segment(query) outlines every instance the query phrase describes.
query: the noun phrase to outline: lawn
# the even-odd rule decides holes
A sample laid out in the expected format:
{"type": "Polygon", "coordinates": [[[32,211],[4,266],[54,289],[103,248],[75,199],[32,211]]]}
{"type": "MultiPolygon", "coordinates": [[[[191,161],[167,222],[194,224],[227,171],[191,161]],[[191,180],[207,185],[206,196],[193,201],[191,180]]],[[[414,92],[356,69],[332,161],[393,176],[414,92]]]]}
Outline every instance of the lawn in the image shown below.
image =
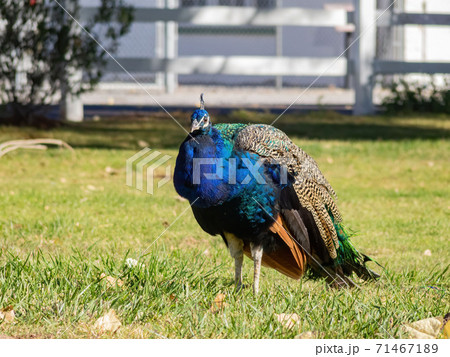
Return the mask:
{"type": "MultiPolygon", "coordinates": [[[[151,195],[126,185],[125,161],[147,142],[149,147],[172,157],[169,163],[173,168],[178,146],[186,135],[167,115],[156,113],[151,117],[112,119],[67,126],[47,131],[28,128],[0,127],[0,143],[8,140],[45,137],[63,139],[75,148],[75,153],[62,149],[13,151],[0,159],[0,308],[11,306],[15,313],[14,321],[0,323],[0,336],[51,338],[292,338],[309,331],[318,338],[380,338],[403,337],[402,324],[450,312],[450,218],[450,135],[450,117],[353,117],[321,112],[308,115],[285,115],[276,124],[314,158],[339,195],[339,206],[347,227],[354,232],[353,244],[386,268],[379,280],[353,289],[332,290],[321,280],[291,280],[274,271],[262,268],[261,294],[254,297],[250,287],[235,293],[233,282],[234,265],[220,237],[209,237],[197,224],[186,202],[178,197],[170,181],[151,195]],[[96,320],[110,310],[114,310],[122,325],[118,331],[102,333],[95,325],[96,320]],[[292,329],[277,321],[277,314],[299,314],[300,319],[292,329]],[[219,309],[211,309],[215,296],[225,294],[225,304],[219,309]],[[134,267],[126,263],[128,257],[139,261],[134,267]]],[[[221,121],[269,122],[275,117],[271,114],[240,111],[219,117],[221,121]]],[[[247,258],[244,262],[244,282],[251,287],[253,265],[247,258]]],[[[174,113],[187,128],[187,113],[174,113]]]]}

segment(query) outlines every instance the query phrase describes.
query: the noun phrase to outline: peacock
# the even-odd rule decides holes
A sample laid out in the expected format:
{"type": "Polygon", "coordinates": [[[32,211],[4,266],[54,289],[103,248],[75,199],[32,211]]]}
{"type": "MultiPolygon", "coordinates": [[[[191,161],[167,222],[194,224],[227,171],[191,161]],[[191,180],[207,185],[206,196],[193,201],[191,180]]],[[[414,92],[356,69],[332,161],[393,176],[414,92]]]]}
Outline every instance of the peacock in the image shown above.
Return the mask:
{"type": "Polygon", "coordinates": [[[270,125],[258,124],[213,124],[205,107],[202,93],[200,108],[195,110],[191,116],[191,131],[180,146],[173,178],[175,189],[183,197],[189,200],[195,219],[204,231],[211,235],[221,235],[235,264],[235,281],[237,289],[242,288],[242,268],[244,254],[254,261],[254,272],[253,291],[258,294],[261,265],[272,268],[293,279],[300,279],[308,271],[314,276],[324,277],[332,287],[355,286],[354,282],[350,276],[354,271],[363,280],[375,279],[380,277],[365,265],[371,259],[355,250],[342,223],[342,218],[336,204],[336,193],[323,175],[314,159],[292,142],[284,132],[270,125]]]}

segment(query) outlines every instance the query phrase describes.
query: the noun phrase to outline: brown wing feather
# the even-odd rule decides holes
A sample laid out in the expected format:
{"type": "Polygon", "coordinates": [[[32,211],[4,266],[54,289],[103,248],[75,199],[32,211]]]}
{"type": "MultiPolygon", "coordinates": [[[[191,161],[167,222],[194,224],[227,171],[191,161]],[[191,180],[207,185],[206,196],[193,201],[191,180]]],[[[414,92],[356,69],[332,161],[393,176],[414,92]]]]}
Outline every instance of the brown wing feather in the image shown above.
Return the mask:
{"type": "MultiPolygon", "coordinates": [[[[279,247],[275,250],[271,252],[264,252],[262,259],[262,263],[264,266],[272,268],[289,277],[295,279],[300,279],[303,275],[306,269],[306,257],[303,251],[291,237],[292,235],[289,231],[280,215],[269,229],[273,233],[277,235],[283,243],[280,242],[279,247]]],[[[247,244],[243,246],[245,255],[252,259],[250,249],[250,248],[247,244]]]]}

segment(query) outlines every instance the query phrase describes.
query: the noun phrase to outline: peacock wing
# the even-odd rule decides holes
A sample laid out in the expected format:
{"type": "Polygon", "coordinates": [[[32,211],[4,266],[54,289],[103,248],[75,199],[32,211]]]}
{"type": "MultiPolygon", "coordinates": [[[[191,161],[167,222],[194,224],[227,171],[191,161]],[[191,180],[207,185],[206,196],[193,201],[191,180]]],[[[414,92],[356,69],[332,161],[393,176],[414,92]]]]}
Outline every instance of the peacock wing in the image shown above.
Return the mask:
{"type": "Polygon", "coordinates": [[[339,246],[338,237],[335,229],[334,222],[341,222],[342,219],[335,202],[336,198],[336,193],[321,172],[315,160],[300,148],[293,143],[285,133],[278,129],[268,125],[259,124],[246,126],[239,131],[234,142],[234,148],[238,150],[244,150],[253,152],[266,159],[279,164],[286,166],[289,173],[294,179],[294,189],[302,206],[311,213],[329,254],[332,259],[337,259],[337,250],[339,246]]]}

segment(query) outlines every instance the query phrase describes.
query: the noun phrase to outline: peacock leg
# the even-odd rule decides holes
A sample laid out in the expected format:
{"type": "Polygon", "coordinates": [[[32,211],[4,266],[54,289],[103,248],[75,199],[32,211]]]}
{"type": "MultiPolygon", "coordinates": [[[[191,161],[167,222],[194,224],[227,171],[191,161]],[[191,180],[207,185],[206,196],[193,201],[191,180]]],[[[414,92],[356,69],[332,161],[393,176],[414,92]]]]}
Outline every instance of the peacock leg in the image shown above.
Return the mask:
{"type": "Polygon", "coordinates": [[[242,286],[242,276],[243,254],[243,250],[244,244],[242,240],[231,234],[225,234],[228,245],[229,251],[231,256],[235,261],[235,278],[236,290],[240,290],[242,286]]]}
{"type": "Polygon", "coordinates": [[[241,289],[242,285],[242,275],[243,255],[243,251],[241,251],[237,257],[235,255],[235,279],[236,289],[239,290],[241,289]]]}
{"type": "Polygon", "coordinates": [[[259,293],[259,282],[261,267],[261,263],[263,252],[263,247],[258,245],[259,246],[252,244],[254,243],[250,243],[250,248],[252,257],[254,261],[254,276],[253,291],[255,295],[259,293]]]}

